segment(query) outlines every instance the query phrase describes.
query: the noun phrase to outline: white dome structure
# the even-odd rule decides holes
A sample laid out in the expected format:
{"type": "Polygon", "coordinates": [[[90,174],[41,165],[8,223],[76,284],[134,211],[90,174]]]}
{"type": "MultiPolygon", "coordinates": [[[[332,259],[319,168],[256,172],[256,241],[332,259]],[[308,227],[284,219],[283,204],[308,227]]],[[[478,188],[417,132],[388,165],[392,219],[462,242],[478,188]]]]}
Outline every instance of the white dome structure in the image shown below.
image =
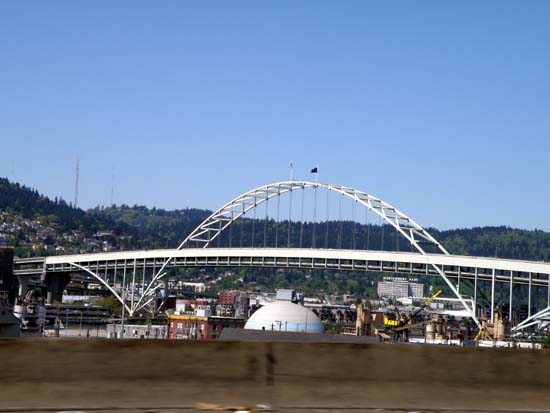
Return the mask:
{"type": "Polygon", "coordinates": [[[277,301],[266,305],[257,310],[247,321],[244,327],[245,329],[260,330],[298,332],[315,333],[324,333],[324,328],[318,317],[310,310],[302,306],[293,303],[289,301],[277,301]]]}

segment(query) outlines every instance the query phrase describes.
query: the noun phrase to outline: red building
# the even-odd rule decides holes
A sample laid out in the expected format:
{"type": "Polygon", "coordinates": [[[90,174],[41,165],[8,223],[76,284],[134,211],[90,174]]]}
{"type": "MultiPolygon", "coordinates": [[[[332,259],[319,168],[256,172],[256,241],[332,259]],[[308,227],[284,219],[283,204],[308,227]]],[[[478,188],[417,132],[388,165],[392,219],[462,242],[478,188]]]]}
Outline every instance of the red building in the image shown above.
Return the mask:
{"type": "Polygon", "coordinates": [[[224,304],[234,305],[236,301],[236,298],[242,294],[244,294],[242,292],[238,291],[224,291],[219,293],[219,298],[218,303],[223,305],[224,304]]]}

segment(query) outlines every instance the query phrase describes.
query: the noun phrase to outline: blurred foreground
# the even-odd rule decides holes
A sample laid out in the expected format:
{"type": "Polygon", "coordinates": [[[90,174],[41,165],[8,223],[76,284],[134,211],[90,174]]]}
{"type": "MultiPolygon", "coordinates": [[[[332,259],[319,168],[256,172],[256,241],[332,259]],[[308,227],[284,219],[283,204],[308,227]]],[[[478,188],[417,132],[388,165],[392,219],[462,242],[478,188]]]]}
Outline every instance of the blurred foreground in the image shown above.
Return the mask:
{"type": "Polygon", "coordinates": [[[539,411],[550,412],[550,351],[496,349],[417,345],[259,342],[197,342],[153,340],[7,339],[0,341],[0,411],[81,411],[90,410],[134,412],[198,411],[199,403],[210,403],[212,408],[239,407],[293,412],[386,411],[412,412],[435,411],[457,412],[462,411],[539,411]]]}

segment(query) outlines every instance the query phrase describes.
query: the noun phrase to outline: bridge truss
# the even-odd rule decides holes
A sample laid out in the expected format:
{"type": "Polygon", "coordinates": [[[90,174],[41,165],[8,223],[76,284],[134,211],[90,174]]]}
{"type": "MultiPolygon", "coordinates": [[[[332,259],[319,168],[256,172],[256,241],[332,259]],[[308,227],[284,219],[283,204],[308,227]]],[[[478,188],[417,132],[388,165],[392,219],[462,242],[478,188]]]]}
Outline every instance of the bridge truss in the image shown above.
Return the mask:
{"type": "MultiPolygon", "coordinates": [[[[210,246],[215,239],[226,229],[249,211],[268,201],[273,198],[295,191],[302,191],[309,187],[315,190],[319,188],[338,193],[365,207],[381,218],[383,222],[390,225],[409,242],[411,246],[421,254],[426,254],[425,248],[420,245],[420,241],[427,243],[443,254],[449,254],[443,246],[423,228],[406,215],[388,203],[363,191],[343,186],[304,181],[287,181],[267,185],[254,189],[237,197],[213,213],[196,228],[179,246],[178,250],[194,244],[203,248],[210,246]]],[[[479,327],[481,327],[474,310],[462,296],[440,267],[434,264],[433,268],[436,272],[446,283],[453,293],[457,297],[479,327]]],[[[172,259],[168,259],[156,275],[160,276],[166,265],[170,263],[172,259]]]]}
{"type": "MultiPolygon", "coordinates": [[[[235,266],[314,268],[386,271],[404,273],[423,273],[441,277],[475,322],[480,325],[470,298],[462,295],[460,291],[461,280],[471,280],[474,286],[473,303],[477,298],[478,281],[491,284],[491,321],[495,302],[495,289],[498,283],[509,285],[510,305],[511,310],[514,285],[528,284],[530,305],[532,287],[545,287],[547,291],[547,304],[550,303],[550,290],[549,283],[550,265],[503,260],[482,261],[473,257],[452,257],[435,238],[409,217],[388,203],[367,193],[348,187],[303,181],[287,181],[267,185],[251,190],[235,198],[210,215],[174,250],[137,251],[84,255],[48,257],[43,261],[42,273],[73,272],[86,273],[102,284],[123,304],[130,315],[149,307],[162,290],[166,293],[171,287],[167,276],[172,268],[198,266],[235,266]],[[394,228],[397,233],[407,241],[415,253],[407,253],[374,251],[318,249],[313,244],[311,249],[293,248],[257,248],[217,249],[213,248],[214,243],[231,225],[251,211],[273,199],[307,189],[315,191],[322,189],[339,194],[364,207],[379,217],[381,222],[394,228]]],[[[25,269],[25,261],[20,261],[16,273],[21,276],[35,272],[37,267],[25,269]]]]}

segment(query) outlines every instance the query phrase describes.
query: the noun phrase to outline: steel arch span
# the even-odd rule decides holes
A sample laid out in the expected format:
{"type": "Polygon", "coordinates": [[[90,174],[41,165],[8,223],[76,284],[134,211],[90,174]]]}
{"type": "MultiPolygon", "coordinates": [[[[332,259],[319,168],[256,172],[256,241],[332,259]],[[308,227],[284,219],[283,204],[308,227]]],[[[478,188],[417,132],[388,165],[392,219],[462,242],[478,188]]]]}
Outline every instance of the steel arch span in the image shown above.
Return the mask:
{"type": "MultiPolygon", "coordinates": [[[[296,181],[292,180],[260,186],[235,198],[214,212],[207,218],[178,246],[177,250],[187,247],[194,243],[204,248],[210,246],[220,235],[226,229],[249,211],[270,200],[281,195],[311,188],[315,189],[320,188],[335,192],[347,197],[367,208],[381,218],[383,222],[392,226],[421,254],[426,255],[426,250],[419,244],[422,242],[430,244],[443,254],[449,255],[448,251],[427,231],[408,216],[388,203],[363,191],[343,186],[305,181],[296,181]]],[[[439,265],[431,264],[437,273],[445,282],[474,320],[479,328],[481,325],[475,314],[475,309],[468,304],[439,265]]],[[[158,281],[163,277],[165,268],[175,257],[169,257],[155,275],[154,280],[158,281]]],[[[142,300],[147,300],[147,293],[155,286],[151,282],[137,304],[142,304],[142,300]]]]}

